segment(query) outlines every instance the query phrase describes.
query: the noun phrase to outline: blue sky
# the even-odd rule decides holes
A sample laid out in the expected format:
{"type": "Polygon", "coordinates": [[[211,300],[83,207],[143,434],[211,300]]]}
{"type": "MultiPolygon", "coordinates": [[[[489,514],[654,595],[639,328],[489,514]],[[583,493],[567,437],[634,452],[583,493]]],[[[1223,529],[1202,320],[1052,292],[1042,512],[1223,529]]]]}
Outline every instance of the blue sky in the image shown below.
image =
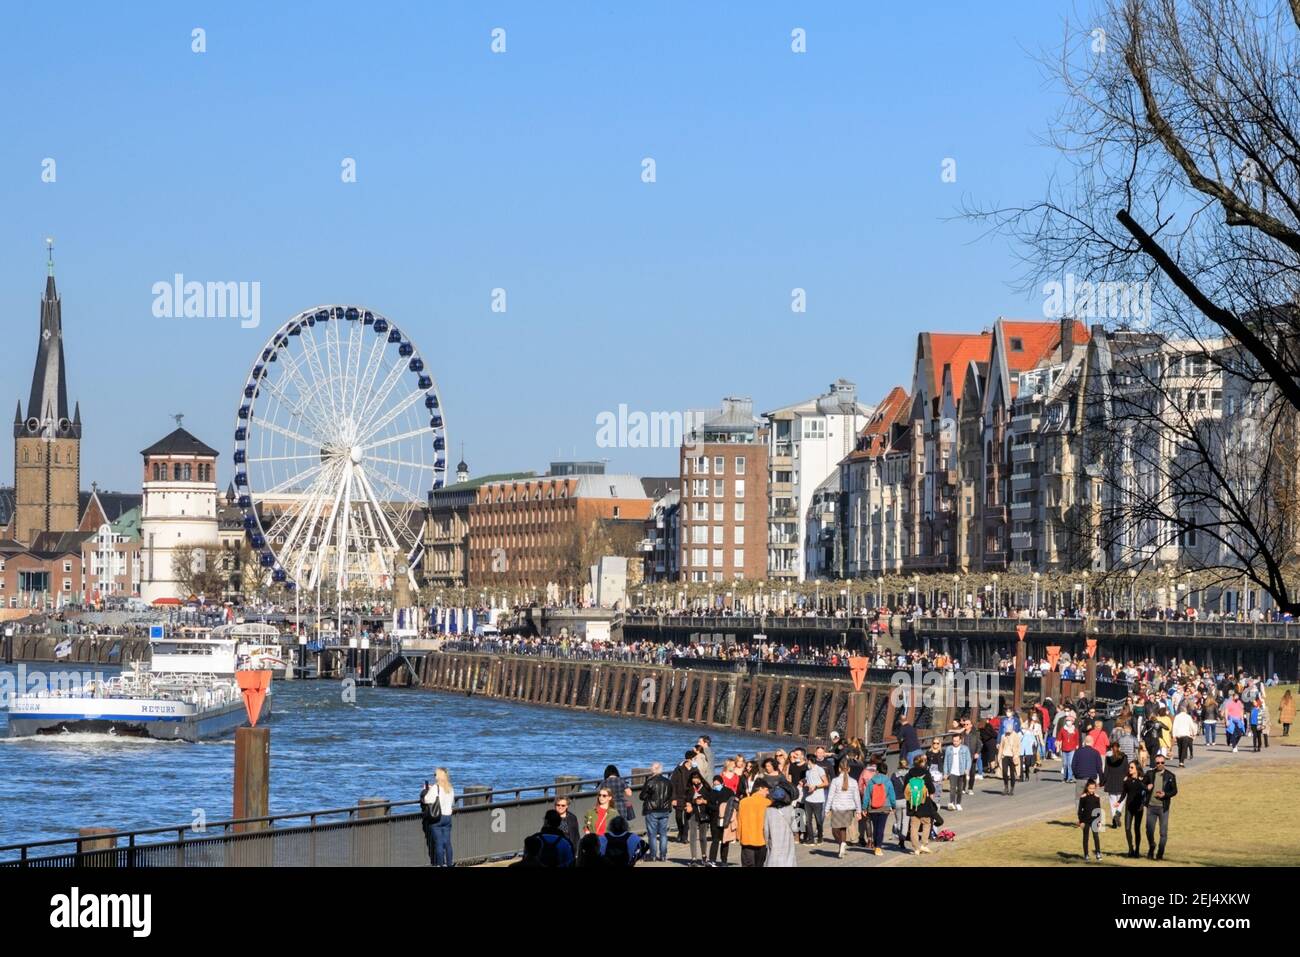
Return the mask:
{"type": "MultiPolygon", "coordinates": [[[[1061,42],[1065,8],[1014,0],[994,5],[837,3],[545,3],[8,5],[0,31],[7,80],[0,92],[0,275],[5,411],[29,390],[43,283],[44,236],[55,236],[71,395],[83,407],[83,486],[138,488],[140,450],[174,427],[169,414],[184,412],[186,428],[222,451],[220,479],[228,480],[234,414],[248,365],[277,324],[319,302],[363,303],[386,314],[413,336],[442,390],[454,463],[462,441],[474,473],[544,467],[552,457],[610,458],[610,470],[675,474],[674,451],[598,449],[595,417],[604,410],[679,410],[716,405],[721,395],[751,395],[760,410],[810,397],[842,375],[871,403],[896,382],[906,385],[917,331],[979,329],[999,315],[1040,315],[1042,297],[1016,291],[1017,261],[1007,242],[951,218],[962,202],[1008,203],[1038,196],[1057,159],[1038,141],[1060,101],[1030,54],[1061,42]],[[155,319],[151,286],[179,272],[194,280],[261,282],[262,326],[243,330],[235,319],[155,319]],[[808,53],[791,53],[790,31],[806,29],[808,53]],[[792,288],[807,290],[807,313],[790,312],[792,288]],[[491,30],[506,29],[506,54],[491,53],[491,30]],[[957,160],[957,183],[940,181],[944,157],[957,160]],[[356,159],[357,183],[340,181],[343,158],[356,159]],[[207,53],[191,52],[192,28],[206,30],[207,53]],[[642,158],[655,159],[657,182],[641,182],[642,158]],[[506,313],[490,310],[495,287],[507,290],[506,313]],[[57,161],[57,182],[41,182],[44,158],[57,161]]],[[[0,483],[12,479],[12,445],[0,443],[0,483]]]]}

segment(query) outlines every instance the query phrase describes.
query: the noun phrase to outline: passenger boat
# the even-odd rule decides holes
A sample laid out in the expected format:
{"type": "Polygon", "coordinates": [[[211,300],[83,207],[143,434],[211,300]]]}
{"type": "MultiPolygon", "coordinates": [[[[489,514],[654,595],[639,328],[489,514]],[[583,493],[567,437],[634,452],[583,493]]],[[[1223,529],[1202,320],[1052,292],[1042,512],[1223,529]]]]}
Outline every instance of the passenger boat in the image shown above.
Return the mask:
{"type": "MultiPolygon", "coordinates": [[[[117,676],[68,690],[44,690],[15,696],[9,710],[9,735],[13,737],[75,733],[96,733],[194,742],[228,735],[248,719],[236,676],[239,669],[238,642],[229,638],[161,638],[150,641],[151,661],[132,663],[117,676]]],[[[269,691],[259,721],[269,720],[272,711],[269,691]]]]}

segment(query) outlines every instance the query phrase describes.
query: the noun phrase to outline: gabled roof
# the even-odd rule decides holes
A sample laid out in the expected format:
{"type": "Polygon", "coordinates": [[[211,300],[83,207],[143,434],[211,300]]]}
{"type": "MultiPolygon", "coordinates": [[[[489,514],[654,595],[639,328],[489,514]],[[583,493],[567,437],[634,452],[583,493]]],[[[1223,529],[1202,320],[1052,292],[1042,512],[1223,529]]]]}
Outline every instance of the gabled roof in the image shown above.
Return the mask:
{"type": "Polygon", "coordinates": [[[207,457],[217,457],[219,453],[199,440],[186,430],[182,428],[177,429],[140,453],[144,456],[157,455],[189,455],[207,457]]]}
{"type": "Polygon", "coordinates": [[[79,492],[78,511],[80,517],[79,531],[96,531],[101,524],[114,522],[133,509],[138,510],[142,507],[142,494],[116,492],[97,489],[79,492]]]}
{"type": "Polygon", "coordinates": [[[28,549],[32,554],[44,557],[55,557],[59,555],[71,553],[80,554],[82,544],[87,540],[94,537],[94,533],[80,532],[58,532],[47,531],[38,533],[28,549]]]}
{"type": "Polygon", "coordinates": [[[878,404],[873,415],[864,428],[860,430],[854,451],[849,454],[844,461],[860,461],[878,456],[890,447],[894,425],[905,423],[909,417],[911,405],[908,394],[902,386],[894,386],[878,404]]]}
{"type": "MultiPolygon", "coordinates": [[[[1006,356],[1008,368],[1013,372],[1019,372],[1034,368],[1056,353],[1062,343],[1061,324],[1057,321],[1028,321],[999,318],[999,322],[1007,344],[1006,356]],[[1018,340],[1021,349],[1012,348],[1018,340]]],[[[1073,342],[1077,345],[1086,345],[1090,338],[1088,329],[1083,322],[1074,322],[1073,327],[1073,342]]]]}

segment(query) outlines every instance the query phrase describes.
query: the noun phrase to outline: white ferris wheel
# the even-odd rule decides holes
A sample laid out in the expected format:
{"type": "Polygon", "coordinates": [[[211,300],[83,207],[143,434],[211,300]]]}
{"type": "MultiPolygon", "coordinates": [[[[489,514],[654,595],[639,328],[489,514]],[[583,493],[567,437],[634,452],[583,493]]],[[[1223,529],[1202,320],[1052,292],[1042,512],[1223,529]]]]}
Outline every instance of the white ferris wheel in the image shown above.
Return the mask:
{"type": "Polygon", "coordinates": [[[415,571],[422,554],[422,515],[428,492],[445,484],[447,440],[438,390],[411,339],[381,314],[360,306],[326,305],[301,312],[279,328],[258,355],[246,380],[237,414],[234,455],[236,492],[250,544],[274,581],[288,588],[390,589],[402,574],[416,587],[415,571]]]}

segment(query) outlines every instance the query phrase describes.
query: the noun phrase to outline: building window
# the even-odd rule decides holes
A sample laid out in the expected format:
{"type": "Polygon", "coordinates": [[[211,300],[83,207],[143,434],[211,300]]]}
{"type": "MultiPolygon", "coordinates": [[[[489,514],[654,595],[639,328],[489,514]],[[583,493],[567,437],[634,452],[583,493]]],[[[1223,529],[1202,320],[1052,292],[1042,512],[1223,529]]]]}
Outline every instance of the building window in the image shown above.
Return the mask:
{"type": "Polygon", "coordinates": [[[72,570],[72,564],[70,560],[65,560],[63,564],[63,571],[66,573],[70,573],[72,570]]]}
{"type": "Polygon", "coordinates": [[[745,506],[743,502],[738,502],[734,504],[734,520],[738,522],[744,522],[745,506]]]}
{"type": "Polygon", "coordinates": [[[802,438],[806,440],[826,438],[826,418],[818,417],[813,418],[807,418],[802,420],[802,438]]]}
{"type": "Polygon", "coordinates": [[[724,503],[720,502],[715,502],[713,505],[713,520],[719,522],[724,521],[724,503]]]}
{"type": "Polygon", "coordinates": [[[733,568],[743,568],[745,563],[744,548],[738,548],[733,550],[733,568]]]}
{"type": "Polygon", "coordinates": [[[63,592],[71,592],[72,588],[72,583],[71,579],[64,578],[63,581],[63,592]]]}
{"type": "Polygon", "coordinates": [[[1022,338],[1017,337],[1012,337],[1010,340],[1010,352],[1024,352],[1022,338]]]}
{"type": "Polygon", "coordinates": [[[745,542],[745,528],[742,524],[734,527],[733,534],[733,544],[738,545],[743,545],[745,542]]]}
{"type": "Polygon", "coordinates": [[[715,545],[720,545],[724,544],[723,533],[724,535],[724,527],[720,525],[712,526],[712,543],[715,545]]]}
{"type": "Polygon", "coordinates": [[[743,456],[738,456],[734,458],[734,470],[737,475],[741,475],[745,474],[745,466],[746,458],[743,456]]]}
{"type": "Polygon", "coordinates": [[[712,563],[714,568],[723,568],[723,549],[719,548],[712,549],[712,563]]]}
{"type": "Polygon", "coordinates": [[[743,499],[745,495],[745,482],[742,478],[735,480],[735,497],[738,498],[743,499]]]}
{"type": "Polygon", "coordinates": [[[723,475],[725,471],[725,460],[723,456],[716,456],[713,460],[713,464],[714,474],[719,475],[723,475]]]}
{"type": "Polygon", "coordinates": [[[722,497],[724,494],[724,481],[721,479],[715,479],[713,482],[713,497],[722,497]]]}

